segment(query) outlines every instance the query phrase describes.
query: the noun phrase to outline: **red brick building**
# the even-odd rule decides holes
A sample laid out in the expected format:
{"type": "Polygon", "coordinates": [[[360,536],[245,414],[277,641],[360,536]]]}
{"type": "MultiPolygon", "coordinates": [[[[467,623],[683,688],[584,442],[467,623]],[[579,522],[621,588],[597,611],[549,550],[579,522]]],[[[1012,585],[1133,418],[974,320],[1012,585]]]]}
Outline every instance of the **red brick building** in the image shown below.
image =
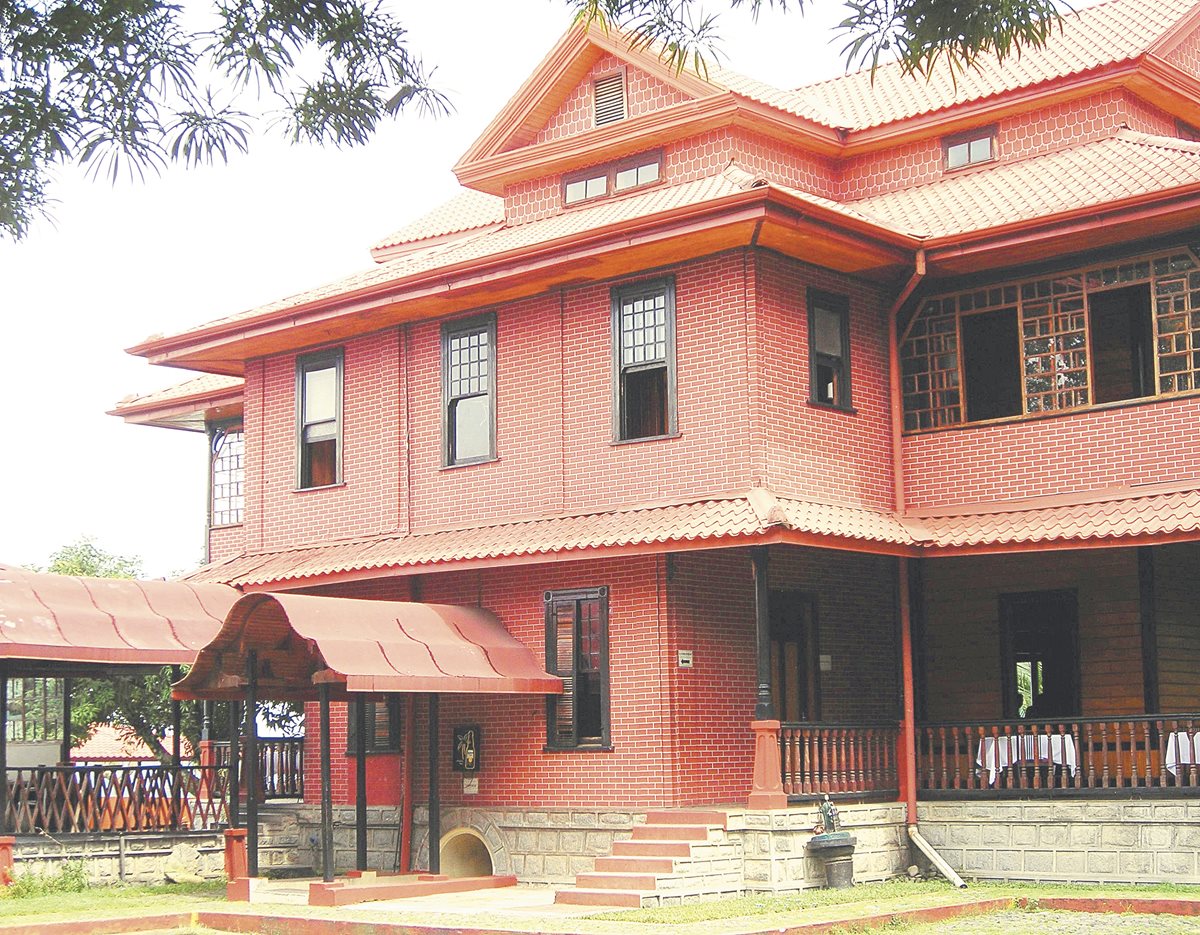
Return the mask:
{"type": "MultiPolygon", "coordinates": [[[[349,278],[131,349],[153,362],[208,373],[173,390],[121,404],[126,420],[206,430],[214,441],[208,564],[190,578],[264,591],[486,607],[567,686],[564,696],[443,696],[441,724],[480,727],[480,770],[461,784],[443,747],[443,846],[465,830],[482,841],[493,867],[560,883],[592,867],[646,810],[747,804],[755,778],[755,720],[782,752],[781,784],[759,773],[756,806],[793,803],[789,840],[799,849],[815,796],[828,790],[853,802],[904,802],[957,870],[994,877],[1200,880],[1195,835],[1200,677],[1200,447],[1194,430],[1200,404],[1200,7],[1192,0],[1112,0],[1067,18],[1045,48],[964,74],[915,81],[891,66],[784,91],[726,71],[679,75],[611,35],[568,32],[455,168],[464,192],[372,248],[375,266],[349,278]],[[959,822],[963,800],[994,809],[994,821],[959,822]]],[[[372,806],[396,806],[405,755],[424,803],[427,746],[398,751],[402,710],[424,724],[424,699],[407,709],[375,697],[368,794],[372,806]]],[[[846,805],[866,844],[860,876],[886,876],[908,863],[899,805],[846,805]]],[[[808,869],[752,865],[750,837],[738,842],[742,884],[723,878],[714,890],[800,886],[808,869]]],[[[353,800],[353,761],[337,759],[335,800],[353,800]]],[[[729,814],[724,833],[755,827],[754,809],[729,814]]]]}

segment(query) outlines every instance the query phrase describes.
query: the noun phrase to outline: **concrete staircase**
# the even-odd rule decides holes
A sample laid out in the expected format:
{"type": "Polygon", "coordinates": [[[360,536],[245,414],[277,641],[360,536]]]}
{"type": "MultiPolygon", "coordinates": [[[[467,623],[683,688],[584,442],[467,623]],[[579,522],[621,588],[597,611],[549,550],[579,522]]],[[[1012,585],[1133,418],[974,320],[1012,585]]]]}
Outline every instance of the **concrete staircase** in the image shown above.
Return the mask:
{"type": "Polygon", "coordinates": [[[614,843],[610,855],[596,858],[595,871],[577,874],[576,886],[556,891],[556,904],[632,907],[667,905],[709,897],[740,894],[743,890],[742,845],[727,837],[725,812],[701,810],[663,810],[648,813],[645,824],[635,825],[631,839],[614,843]]]}

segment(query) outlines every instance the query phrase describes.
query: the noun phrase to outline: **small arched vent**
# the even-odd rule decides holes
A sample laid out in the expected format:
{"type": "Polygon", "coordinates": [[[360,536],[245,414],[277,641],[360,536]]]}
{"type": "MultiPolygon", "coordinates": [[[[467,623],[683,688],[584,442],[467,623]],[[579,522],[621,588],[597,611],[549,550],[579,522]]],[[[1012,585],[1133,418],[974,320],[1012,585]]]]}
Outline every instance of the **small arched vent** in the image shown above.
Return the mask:
{"type": "Polygon", "coordinates": [[[625,76],[623,71],[596,80],[594,84],[594,122],[597,127],[623,120],[626,116],[625,85],[625,76]]]}

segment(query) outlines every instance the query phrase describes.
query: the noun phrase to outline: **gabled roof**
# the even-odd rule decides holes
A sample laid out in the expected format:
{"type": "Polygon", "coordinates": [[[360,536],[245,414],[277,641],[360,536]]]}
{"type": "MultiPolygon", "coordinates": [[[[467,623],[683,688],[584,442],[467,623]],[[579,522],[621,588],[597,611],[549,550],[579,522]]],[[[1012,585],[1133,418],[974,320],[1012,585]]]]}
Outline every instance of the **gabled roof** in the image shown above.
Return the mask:
{"type": "Polygon", "coordinates": [[[1112,0],[1063,17],[1062,25],[1041,49],[1023,49],[997,66],[993,55],[981,57],[980,67],[953,74],[943,63],[934,68],[927,81],[905,75],[897,63],[882,64],[872,75],[870,69],[797,88],[793,94],[806,100],[810,107],[827,109],[845,128],[860,130],[909,118],[1115,64],[1132,61],[1150,51],[1198,9],[1196,0],[1112,0]]]}
{"type": "Polygon", "coordinates": [[[372,253],[378,260],[389,256],[389,249],[401,246],[411,249],[412,245],[504,223],[505,218],[503,197],[463,188],[451,199],[426,214],[395,231],[372,246],[372,253]]]}

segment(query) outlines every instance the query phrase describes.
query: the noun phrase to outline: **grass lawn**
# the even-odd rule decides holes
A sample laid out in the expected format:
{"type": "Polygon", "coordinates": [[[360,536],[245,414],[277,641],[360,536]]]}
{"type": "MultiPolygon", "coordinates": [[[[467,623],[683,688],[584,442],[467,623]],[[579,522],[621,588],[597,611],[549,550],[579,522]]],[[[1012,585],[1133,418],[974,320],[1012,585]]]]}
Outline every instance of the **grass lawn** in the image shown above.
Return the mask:
{"type": "Polygon", "coordinates": [[[111,916],[135,914],[148,915],[190,911],[194,909],[226,906],[224,881],[188,884],[136,885],[105,885],[72,890],[55,890],[53,884],[40,886],[20,879],[12,887],[0,888],[0,923],[35,917],[50,919],[111,916]]]}

